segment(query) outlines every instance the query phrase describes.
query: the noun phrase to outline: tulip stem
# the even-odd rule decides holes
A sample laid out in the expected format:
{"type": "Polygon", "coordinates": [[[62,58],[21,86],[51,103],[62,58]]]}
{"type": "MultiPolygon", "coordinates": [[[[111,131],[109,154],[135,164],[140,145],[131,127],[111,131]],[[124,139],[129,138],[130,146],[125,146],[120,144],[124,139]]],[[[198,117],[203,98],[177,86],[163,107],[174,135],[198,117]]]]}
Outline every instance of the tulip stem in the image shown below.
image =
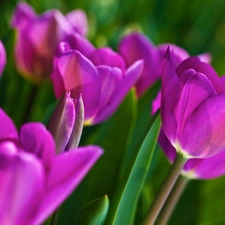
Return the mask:
{"type": "Polygon", "coordinates": [[[187,159],[183,158],[184,157],[180,154],[177,154],[177,156],[166,179],[158,194],[154,200],[151,207],[148,212],[143,221],[142,225],[153,225],[157,217],[167,198],[177,179],[187,159]]]}
{"type": "Polygon", "coordinates": [[[58,221],[60,209],[57,209],[52,215],[50,224],[48,225],[55,225],[59,222],[58,221]]]}
{"type": "Polygon", "coordinates": [[[168,198],[159,216],[158,225],[165,225],[167,224],[178,201],[180,197],[188,183],[189,180],[186,178],[182,176],[180,176],[177,181],[168,198]]]}

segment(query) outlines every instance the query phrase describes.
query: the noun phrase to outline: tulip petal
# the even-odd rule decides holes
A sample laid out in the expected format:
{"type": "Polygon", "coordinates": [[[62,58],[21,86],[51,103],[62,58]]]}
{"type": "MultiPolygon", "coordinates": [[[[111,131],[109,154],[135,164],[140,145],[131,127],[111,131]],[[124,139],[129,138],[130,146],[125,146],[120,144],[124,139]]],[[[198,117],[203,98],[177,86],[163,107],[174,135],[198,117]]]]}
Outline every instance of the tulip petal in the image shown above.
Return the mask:
{"type": "Polygon", "coordinates": [[[56,87],[62,85],[58,83],[60,83],[62,79],[64,83],[64,91],[71,91],[71,97],[76,98],[82,93],[83,98],[85,111],[85,119],[91,118],[94,114],[99,104],[100,98],[101,87],[100,78],[97,71],[95,67],[90,61],[77,51],[73,51],[66,54],[59,58],[57,66],[59,73],[55,73],[53,72],[52,76],[54,84],[55,93],[59,96],[59,93],[56,87]],[[60,75],[62,78],[58,79],[60,75]]]}
{"type": "Polygon", "coordinates": [[[175,110],[175,115],[177,123],[177,137],[179,140],[179,135],[181,134],[187,119],[192,113],[195,109],[197,107],[207,98],[211,96],[216,95],[216,91],[209,79],[203,74],[199,73],[196,73],[196,71],[189,69],[184,72],[179,78],[180,88],[181,89],[180,98],[177,104],[177,106],[175,110]]]}
{"type": "Polygon", "coordinates": [[[65,151],[67,145],[71,136],[75,120],[75,106],[73,100],[70,96],[70,93],[66,92],[66,93],[59,103],[52,115],[48,125],[47,127],[48,129],[51,133],[54,138],[56,145],[56,152],[57,154],[61,152],[65,151]]]}
{"type": "Polygon", "coordinates": [[[5,139],[10,139],[10,138],[14,139],[18,139],[18,133],[16,128],[13,122],[9,116],[0,108],[0,122],[1,126],[0,133],[0,139],[1,141],[5,139]]]}
{"type": "Polygon", "coordinates": [[[6,163],[4,168],[0,167],[1,190],[0,195],[0,224],[33,224],[31,220],[38,206],[39,202],[42,198],[44,194],[43,186],[45,178],[43,168],[39,160],[34,156],[30,154],[24,152],[20,152],[19,155],[16,154],[8,156],[0,151],[0,164],[8,162],[6,163]]]}
{"type": "Polygon", "coordinates": [[[136,62],[131,66],[127,69],[125,76],[122,81],[118,84],[117,88],[115,89],[112,97],[110,98],[113,99],[106,104],[102,110],[99,111],[97,116],[93,121],[94,124],[97,123],[104,121],[106,119],[115,112],[115,111],[123,100],[126,95],[139,78],[142,72],[143,68],[143,61],[141,60],[139,60],[136,62]]]}
{"type": "Polygon", "coordinates": [[[104,65],[112,67],[117,67],[123,72],[121,73],[125,73],[126,68],[124,59],[117,53],[110,49],[111,48],[106,47],[105,48],[101,48],[94,51],[92,53],[88,58],[90,59],[93,64],[97,66],[104,65]]]}
{"type": "Polygon", "coordinates": [[[220,94],[222,95],[218,95],[210,97],[204,101],[198,106],[187,120],[185,125],[181,136],[179,139],[179,143],[183,151],[189,155],[196,158],[205,158],[210,157],[217,154],[222,151],[225,147],[225,135],[224,131],[225,123],[225,94],[220,94]]]}
{"type": "Polygon", "coordinates": [[[163,129],[165,133],[168,138],[172,143],[175,142],[175,138],[176,134],[177,126],[176,120],[174,116],[174,113],[179,97],[178,91],[180,87],[179,86],[178,78],[176,72],[176,65],[174,59],[174,55],[172,50],[169,46],[168,48],[164,58],[163,67],[162,79],[161,100],[161,116],[163,129]]]}
{"type": "Polygon", "coordinates": [[[31,122],[33,123],[28,123],[22,126],[20,130],[20,139],[23,146],[23,149],[27,152],[34,154],[44,162],[45,167],[49,170],[52,161],[55,154],[55,144],[52,136],[48,130],[47,132],[47,130],[43,124],[36,122],[31,122]]]}
{"type": "Polygon", "coordinates": [[[161,73],[161,63],[159,57],[158,50],[148,38],[142,34],[138,33],[133,33],[124,37],[121,41],[119,45],[119,52],[124,58],[127,64],[127,67],[130,66],[136,61],[140,59],[144,59],[144,68],[141,76],[139,80],[136,85],[136,89],[138,97],[139,97],[160,77],[161,73]]]}
{"type": "Polygon", "coordinates": [[[24,2],[19,2],[17,5],[12,18],[11,22],[11,26],[14,28],[21,28],[26,26],[29,22],[30,21],[36,18],[36,14],[31,6],[24,2]]]}
{"type": "Polygon", "coordinates": [[[36,223],[39,224],[45,218],[55,210],[62,202],[73,190],[81,181],[97,160],[102,154],[103,152],[101,148],[94,146],[87,146],[89,147],[84,147],[69,151],[58,155],[55,159],[52,166],[50,175],[48,181],[48,194],[45,199],[42,203],[37,214],[36,223]]]}
{"type": "Polygon", "coordinates": [[[77,32],[83,36],[85,36],[87,35],[88,27],[88,23],[86,15],[84,11],[79,9],[78,10],[74,10],[68,13],[66,16],[67,19],[74,28],[76,32],[77,32]]]}
{"type": "Polygon", "coordinates": [[[65,39],[65,40],[69,45],[71,48],[71,49],[79,51],[83,55],[86,57],[88,57],[95,49],[94,47],[89,40],[82,36],[77,33],[76,34],[70,35],[68,35],[65,39]]]}
{"type": "Polygon", "coordinates": [[[0,78],[2,74],[6,64],[6,52],[4,46],[0,40],[0,78]]]}

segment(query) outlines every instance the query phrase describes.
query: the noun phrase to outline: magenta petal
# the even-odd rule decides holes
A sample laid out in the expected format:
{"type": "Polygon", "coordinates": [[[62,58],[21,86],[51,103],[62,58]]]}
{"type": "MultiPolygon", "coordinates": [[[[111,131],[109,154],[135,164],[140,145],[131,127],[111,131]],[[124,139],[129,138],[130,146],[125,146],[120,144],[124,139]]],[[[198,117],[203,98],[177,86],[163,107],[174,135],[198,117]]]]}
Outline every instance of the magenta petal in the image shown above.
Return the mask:
{"type": "MultiPolygon", "coordinates": [[[[32,224],[31,219],[35,213],[38,206],[39,202],[42,198],[44,193],[43,189],[43,185],[45,180],[44,171],[42,165],[38,159],[34,156],[28,153],[20,152],[19,155],[9,156],[7,164],[4,168],[0,167],[0,179],[1,186],[0,199],[0,224],[32,224]]],[[[0,161],[2,164],[2,159],[6,160],[7,156],[0,153],[0,161]]]]}
{"type": "Polygon", "coordinates": [[[124,73],[126,69],[125,62],[123,58],[117,53],[115,52],[111,49],[107,47],[103,48],[101,48],[94,51],[92,53],[88,58],[92,61],[93,64],[97,66],[104,65],[112,67],[118,67],[124,73]]]}
{"type": "Polygon", "coordinates": [[[142,34],[138,33],[133,33],[124,37],[121,41],[119,47],[119,52],[124,58],[126,62],[127,66],[131,66],[134,62],[140,59],[144,59],[144,68],[141,76],[139,80],[136,85],[136,89],[138,97],[139,97],[158,79],[159,79],[161,72],[161,64],[157,48],[153,45],[153,44],[147,37],[142,34]]]}
{"type": "Polygon", "coordinates": [[[36,224],[39,224],[45,218],[55,210],[77,186],[92,167],[98,159],[103,153],[102,149],[96,146],[88,146],[68,151],[58,155],[55,159],[53,163],[47,185],[48,189],[48,194],[42,203],[37,214],[38,216],[36,220],[36,224]]]}
{"type": "Polygon", "coordinates": [[[156,97],[152,102],[152,110],[151,114],[154,115],[157,111],[158,110],[160,109],[161,105],[161,90],[160,90],[157,95],[156,97]]]}
{"type": "Polygon", "coordinates": [[[104,109],[98,111],[98,114],[96,118],[94,118],[93,124],[98,123],[103,121],[113,114],[119,106],[121,102],[122,102],[124,98],[128,93],[132,87],[136,82],[139,78],[143,70],[143,61],[141,60],[139,60],[136,62],[131,66],[127,69],[125,76],[118,85],[116,89],[115,89],[110,101],[108,101],[107,105],[104,106],[104,109]]]}
{"type": "Polygon", "coordinates": [[[88,27],[88,23],[86,15],[84,11],[79,9],[78,10],[74,10],[68,13],[66,16],[67,19],[77,32],[82,35],[85,36],[87,35],[88,27]]]}
{"type": "Polygon", "coordinates": [[[76,99],[82,92],[82,97],[84,102],[85,114],[85,120],[93,116],[99,104],[100,99],[101,87],[100,78],[97,71],[95,67],[90,61],[77,51],[72,52],[68,53],[63,56],[58,60],[58,64],[57,66],[59,73],[54,74],[54,71],[52,75],[55,93],[58,93],[56,88],[63,79],[64,87],[65,91],[71,91],[71,96],[76,99]],[[60,74],[61,78],[57,80],[60,74]],[[55,74],[57,77],[54,78],[55,74]],[[90,93],[91,90],[91,95],[90,93]]]}
{"type": "Polygon", "coordinates": [[[210,157],[217,154],[222,151],[225,147],[225,135],[224,131],[225,123],[225,93],[220,95],[212,96],[207,99],[199,105],[187,120],[181,136],[179,139],[180,144],[183,151],[192,156],[198,158],[205,158],[210,157]]]}
{"type": "Polygon", "coordinates": [[[27,152],[34,154],[43,161],[47,169],[49,169],[51,165],[51,163],[55,154],[55,144],[52,136],[48,130],[47,130],[43,124],[36,122],[31,122],[33,123],[28,123],[22,126],[20,130],[20,139],[23,146],[23,149],[27,152]]]}
{"type": "Polygon", "coordinates": [[[11,26],[15,28],[21,28],[27,25],[28,22],[29,24],[29,21],[35,18],[36,18],[36,14],[31,6],[24,2],[19,2],[17,5],[12,18],[11,22],[11,26]]]}
{"type": "Polygon", "coordinates": [[[161,97],[161,116],[163,129],[166,135],[169,139],[172,142],[176,141],[175,140],[177,125],[176,120],[174,116],[174,112],[178,101],[179,99],[179,95],[178,91],[180,87],[179,86],[178,78],[176,72],[176,67],[174,59],[174,55],[172,50],[169,46],[166,53],[163,64],[162,82],[161,97]]]}
{"type": "Polygon", "coordinates": [[[199,73],[196,73],[196,71],[189,69],[184,72],[179,78],[180,88],[181,89],[180,98],[177,104],[176,110],[175,111],[175,115],[177,123],[177,137],[181,134],[187,119],[198,106],[207,98],[211,96],[216,95],[216,91],[209,79],[203,74],[199,73]]]}
{"type": "Polygon", "coordinates": [[[202,61],[200,62],[210,63],[212,60],[212,55],[209,53],[204,53],[196,56],[202,61]]]}
{"type": "Polygon", "coordinates": [[[86,57],[88,57],[95,49],[94,47],[89,40],[82,36],[77,33],[72,35],[67,36],[65,40],[69,45],[71,49],[79,51],[83,55],[86,57]]]}
{"type": "Polygon", "coordinates": [[[4,46],[0,40],[0,78],[2,74],[6,64],[6,52],[4,46]]]}
{"type": "Polygon", "coordinates": [[[18,139],[18,133],[16,128],[13,122],[9,116],[0,108],[0,122],[1,126],[0,133],[0,140],[8,139],[10,138],[14,139],[18,139]]]}

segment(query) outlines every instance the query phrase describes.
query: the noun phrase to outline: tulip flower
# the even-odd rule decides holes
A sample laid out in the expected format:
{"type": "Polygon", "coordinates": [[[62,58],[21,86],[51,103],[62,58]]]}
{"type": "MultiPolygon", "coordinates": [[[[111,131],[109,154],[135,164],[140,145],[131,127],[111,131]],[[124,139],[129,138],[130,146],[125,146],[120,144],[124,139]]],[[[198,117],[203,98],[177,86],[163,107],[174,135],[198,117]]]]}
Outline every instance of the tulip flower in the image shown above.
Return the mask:
{"type": "Polygon", "coordinates": [[[162,126],[165,133],[170,142],[178,152],[182,154],[186,158],[207,158],[215,155],[225,149],[225,134],[223,131],[225,124],[225,92],[224,77],[220,78],[218,76],[214,69],[208,64],[200,61],[199,57],[191,57],[185,60],[177,67],[174,60],[174,55],[172,49],[169,47],[165,55],[163,66],[161,102],[161,110],[162,126]]]}
{"type": "Polygon", "coordinates": [[[103,152],[98,146],[89,146],[71,150],[57,155],[55,155],[55,147],[53,139],[51,135],[41,123],[28,123],[22,126],[19,133],[17,131],[11,119],[7,116],[3,110],[0,110],[0,121],[1,125],[0,136],[0,181],[1,185],[0,194],[0,224],[19,225],[25,224],[34,225],[43,223],[59,206],[81,181],[103,152]]]}
{"type": "Polygon", "coordinates": [[[4,46],[0,40],[0,76],[1,76],[5,67],[6,63],[6,52],[4,46]]]}
{"type": "MultiPolygon", "coordinates": [[[[216,155],[209,158],[199,159],[201,158],[193,158],[188,160],[184,166],[182,172],[182,174],[186,177],[190,179],[211,179],[219,177],[225,174],[225,167],[224,163],[225,159],[225,151],[222,151],[216,155]]],[[[176,151],[174,147],[173,147],[164,133],[162,129],[159,136],[159,143],[162,149],[170,162],[173,163],[176,157],[176,151]]]]}
{"type": "Polygon", "coordinates": [[[18,69],[22,75],[36,83],[46,80],[50,78],[50,74],[52,70],[53,64],[53,57],[55,53],[58,43],[64,39],[67,35],[78,32],[85,34],[87,30],[87,21],[84,13],[80,10],[71,12],[64,17],[61,12],[57,10],[50,10],[45,12],[41,15],[36,15],[32,7],[24,2],[20,2],[17,6],[14,13],[11,24],[17,31],[17,37],[15,51],[16,64],[18,69]]]}
{"type": "MultiPolygon", "coordinates": [[[[141,76],[135,86],[136,92],[138,97],[140,98],[155,82],[161,78],[162,70],[162,63],[164,55],[168,46],[169,45],[173,48],[174,54],[175,54],[174,59],[177,65],[183,60],[189,57],[189,54],[183,49],[177,46],[172,44],[168,44],[165,43],[158,46],[155,46],[148,37],[140,33],[131,33],[121,39],[119,46],[119,52],[124,58],[126,62],[127,66],[129,66],[137,60],[142,59],[144,60],[144,68],[141,76]]],[[[210,62],[211,58],[209,54],[203,54],[198,56],[204,60],[206,62],[210,62]]]]}
{"type": "Polygon", "coordinates": [[[86,39],[78,34],[73,34],[75,35],[68,36],[66,40],[60,44],[56,54],[53,72],[51,76],[53,81],[54,91],[57,98],[61,97],[65,92],[70,91],[72,98],[76,98],[81,92],[83,98],[85,113],[85,124],[97,124],[109,118],[116,110],[126,95],[135,83],[141,74],[143,65],[141,60],[137,61],[128,68],[126,68],[124,60],[120,55],[109,48],[105,47],[96,50],[91,43],[86,39]]]}
{"type": "Polygon", "coordinates": [[[47,127],[53,136],[55,140],[56,146],[56,152],[58,153],[67,150],[71,148],[76,148],[78,147],[83,128],[84,118],[84,110],[82,98],[80,95],[77,99],[73,99],[70,97],[70,93],[66,93],[59,103],[52,115],[49,122],[47,127]]]}

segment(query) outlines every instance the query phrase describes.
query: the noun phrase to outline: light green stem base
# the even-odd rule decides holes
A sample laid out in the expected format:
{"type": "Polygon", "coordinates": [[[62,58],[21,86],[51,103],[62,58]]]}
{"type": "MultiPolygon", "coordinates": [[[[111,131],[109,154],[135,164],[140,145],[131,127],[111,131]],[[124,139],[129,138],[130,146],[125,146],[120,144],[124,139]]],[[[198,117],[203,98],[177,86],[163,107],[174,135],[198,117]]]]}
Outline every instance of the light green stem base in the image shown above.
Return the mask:
{"type": "Polygon", "coordinates": [[[167,198],[177,179],[183,167],[187,160],[188,159],[183,158],[183,156],[179,154],[177,154],[177,156],[166,179],[164,182],[164,183],[154,201],[143,222],[142,225],[152,225],[154,224],[157,217],[167,198]]]}

